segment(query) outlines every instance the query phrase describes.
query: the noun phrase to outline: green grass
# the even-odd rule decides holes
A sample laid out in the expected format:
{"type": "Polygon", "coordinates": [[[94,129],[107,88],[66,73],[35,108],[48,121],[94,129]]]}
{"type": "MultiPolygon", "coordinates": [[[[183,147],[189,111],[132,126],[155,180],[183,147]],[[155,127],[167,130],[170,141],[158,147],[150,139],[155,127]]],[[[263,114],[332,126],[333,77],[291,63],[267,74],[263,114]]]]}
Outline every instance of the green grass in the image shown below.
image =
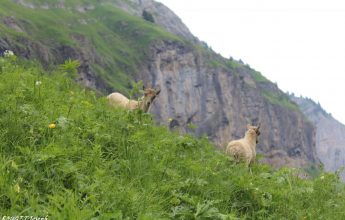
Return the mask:
{"type": "Polygon", "coordinates": [[[298,105],[291,101],[287,95],[283,93],[275,92],[274,93],[269,91],[264,90],[261,93],[266,100],[272,104],[281,106],[288,109],[296,111],[300,111],[298,105]]]}
{"type": "Polygon", "coordinates": [[[48,219],[345,219],[345,187],[334,174],[321,173],[312,180],[304,180],[297,177],[298,170],[284,168],[276,171],[266,165],[257,164],[252,167],[252,174],[241,164],[234,164],[231,159],[215,149],[206,138],[199,139],[189,136],[169,132],[167,128],[156,126],[150,115],[137,111],[127,111],[109,108],[104,97],[96,97],[94,92],[82,89],[67,77],[64,68],[47,74],[38,65],[10,58],[0,58],[0,213],[4,216],[48,216],[48,219]],[[57,127],[49,128],[53,124],[57,127]]]}
{"type": "Polygon", "coordinates": [[[208,66],[212,68],[215,68],[228,69],[226,65],[224,63],[220,62],[219,61],[215,59],[212,59],[208,61],[208,66]]]}
{"type": "Polygon", "coordinates": [[[270,81],[259,72],[254,70],[252,70],[251,73],[252,76],[255,81],[259,83],[264,83],[268,82],[271,83],[270,81]]]}
{"type": "Polygon", "coordinates": [[[231,59],[230,58],[227,62],[227,66],[232,69],[237,69],[243,67],[243,64],[242,64],[235,60],[231,59]]]}

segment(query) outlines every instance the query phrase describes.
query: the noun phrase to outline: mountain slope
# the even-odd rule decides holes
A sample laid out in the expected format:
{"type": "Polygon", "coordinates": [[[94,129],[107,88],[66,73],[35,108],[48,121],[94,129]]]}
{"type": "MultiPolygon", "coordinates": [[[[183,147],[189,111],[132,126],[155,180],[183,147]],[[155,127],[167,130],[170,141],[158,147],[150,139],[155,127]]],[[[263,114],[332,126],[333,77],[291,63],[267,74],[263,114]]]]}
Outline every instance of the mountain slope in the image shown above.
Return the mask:
{"type": "Polygon", "coordinates": [[[218,220],[251,219],[344,219],[345,197],[345,187],[334,174],[324,173],[312,180],[298,178],[299,172],[295,169],[283,169],[276,171],[266,165],[255,164],[249,173],[248,168],[235,163],[221,152],[216,151],[207,139],[196,139],[188,135],[181,135],[169,132],[166,127],[155,126],[151,115],[138,111],[127,111],[111,108],[106,102],[106,98],[97,98],[94,92],[86,90],[72,81],[69,76],[74,74],[75,63],[68,62],[51,72],[46,72],[36,63],[20,60],[12,56],[5,58],[0,57],[0,156],[0,212],[4,219],[19,216],[25,218],[70,219],[82,220],[87,219],[211,219],[218,220]]]}
{"type": "MultiPolygon", "coordinates": [[[[304,113],[316,126],[316,146],[317,154],[321,161],[324,165],[325,170],[330,171],[335,171],[341,168],[345,167],[345,126],[335,119],[329,114],[324,110],[323,110],[321,106],[310,99],[306,98],[291,96],[292,100],[296,102],[304,113]]],[[[345,180],[345,172],[341,172],[341,176],[344,182],[345,180]]]]}
{"type": "Polygon", "coordinates": [[[19,1],[27,7],[22,7],[12,1],[6,0],[1,3],[0,11],[2,23],[0,23],[1,37],[0,46],[1,50],[10,49],[24,57],[38,59],[46,65],[52,64],[59,64],[68,58],[80,60],[81,64],[80,71],[81,79],[86,86],[106,90],[114,87],[123,92],[128,91],[128,85],[135,74],[139,72],[139,68],[151,42],[158,39],[173,40],[179,40],[179,38],[165,31],[160,27],[135,16],[131,16],[115,7],[111,3],[105,2],[96,6],[87,6],[87,2],[69,1],[61,5],[52,1],[48,4],[40,1],[19,1]],[[41,8],[31,2],[38,2],[41,8]],[[85,10],[79,9],[85,7],[85,10]]]}
{"type": "Polygon", "coordinates": [[[22,57],[37,59],[47,67],[52,64],[58,64],[69,58],[79,60],[81,64],[79,70],[81,82],[85,85],[106,92],[117,90],[127,94],[131,86],[131,81],[143,80],[146,85],[160,86],[162,90],[151,110],[161,124],[167,124],[170,117],[180,130],[190,132],[199,136],[206,135],[222,149],[232,139],[242,137],[247,123],[262,123],[262,131],[258,146],[259,152],[269,155],[271,163],[288,164],[294,166],[304,166],[310,163],[318,163],[315,150],[315,128],[305,117],[294,103],[274,84],[248,66],[234,60],[225,59],[197,40],[171,11],[160,4],[150,0],[134,1],[116,1],[58,0],[47,3],[39,0],[24,0],[14,1],[4,0],[0,7],[0,50],[10,49],[22,57]],[[144,10],[153,16],[155,23],[149,22],[141,17],[144,10]]]}

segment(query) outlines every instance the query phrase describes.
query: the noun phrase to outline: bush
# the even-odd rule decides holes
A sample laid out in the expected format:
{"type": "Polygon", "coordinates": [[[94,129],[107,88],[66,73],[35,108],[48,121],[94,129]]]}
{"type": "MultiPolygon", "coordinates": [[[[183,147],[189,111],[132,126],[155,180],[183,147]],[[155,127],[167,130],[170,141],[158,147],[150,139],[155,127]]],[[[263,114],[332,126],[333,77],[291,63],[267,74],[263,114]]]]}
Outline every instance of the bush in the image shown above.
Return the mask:
{"type": "Polygon", "coordinates": [[[153,15],[149,12],[145,10],[143,10],[142,16],[145,20],[150,22],[155,23],[155,21],[153,15]]]}

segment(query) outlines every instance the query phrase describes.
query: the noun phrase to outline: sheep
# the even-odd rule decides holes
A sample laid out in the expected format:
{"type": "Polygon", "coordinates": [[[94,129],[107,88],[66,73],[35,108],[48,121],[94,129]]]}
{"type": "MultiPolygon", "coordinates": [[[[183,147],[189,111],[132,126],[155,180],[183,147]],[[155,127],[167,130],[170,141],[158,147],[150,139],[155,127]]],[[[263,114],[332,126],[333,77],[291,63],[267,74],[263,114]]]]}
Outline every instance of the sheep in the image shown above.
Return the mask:
{"type": "Polygon", "coordinates": [[[115,107],[118,107],[130,110],[139,109],[143,110],[144,112],[148,112],[149,108],[153,101],[160,92],[160,88],[156,90],[154,89],[149,88],[144,90],[144,96],[138,99],[138,101],[128,99],[127,97],[120,93],[112,93],[109,95],[107,97],[109,104],[115,107]]]}
{"type": "Polygon", "coordinates": [[[256,150],[257,138],[260,134],[260,125],[256,126],[253,126],[248,124],[247,126],[247,130],[245,134],[244,138],[237,140],[230,141],[226,149],[226,154],[234,157],[236,162],[244,161],[246,166],[248,167],[249,165],[255,161],[256,154],[256,150]]]}

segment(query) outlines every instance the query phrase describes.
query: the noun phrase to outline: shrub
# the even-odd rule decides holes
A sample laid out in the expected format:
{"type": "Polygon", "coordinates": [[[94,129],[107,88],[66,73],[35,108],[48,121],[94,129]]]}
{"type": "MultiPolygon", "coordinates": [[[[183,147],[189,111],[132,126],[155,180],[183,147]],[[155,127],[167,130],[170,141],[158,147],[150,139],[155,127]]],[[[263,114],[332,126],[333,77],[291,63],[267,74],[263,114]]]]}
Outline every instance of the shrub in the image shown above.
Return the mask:
{"type": "Polygon", "coordinates": [[[155,23],[155,21],[153,15],[149,12],[145,10],[143,10],[142,16],[145,20],[150,22],[155,23]]]}

